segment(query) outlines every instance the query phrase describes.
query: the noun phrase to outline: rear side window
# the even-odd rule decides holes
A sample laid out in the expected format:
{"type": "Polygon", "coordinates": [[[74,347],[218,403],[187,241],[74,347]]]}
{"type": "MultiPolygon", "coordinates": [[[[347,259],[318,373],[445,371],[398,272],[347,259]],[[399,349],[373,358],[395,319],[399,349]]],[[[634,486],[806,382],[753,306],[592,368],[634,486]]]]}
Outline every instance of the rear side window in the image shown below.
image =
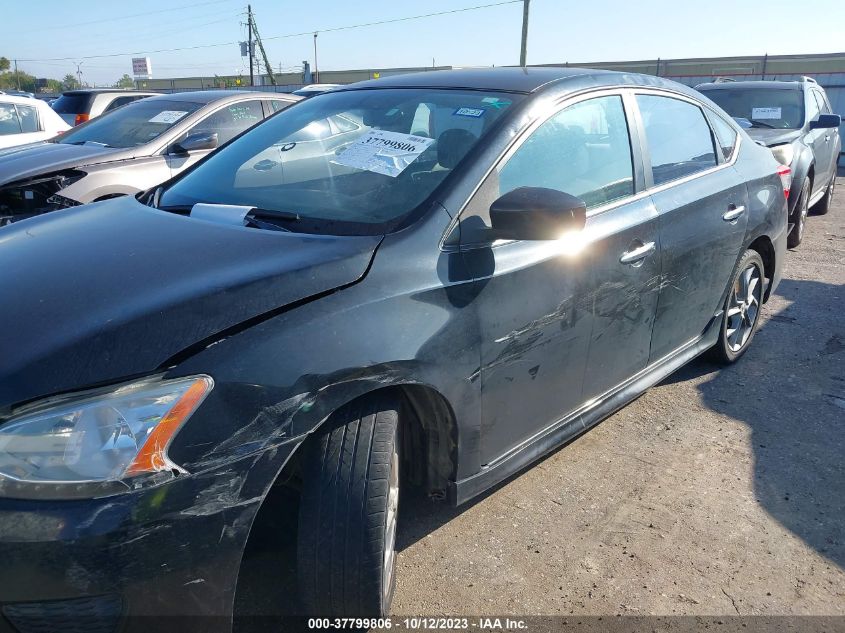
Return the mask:
{"type": "Polygon", "coordinates": [[[543,187],[559,190],[581,198],[591,208],[634,194],[633,173],[629,134],[621,96],[609,96],[587,100],[568,107],[541,125],[514,153],[499,173],[500,196],[520,187],[543,187]]]}
{"type": "Polygon", "coordinates": [[[21,125],[14,104],[4,103],[0,103],[0,135],[9,135],[21,133],[21,125]]]}
{"type": "Polygon", "coordinates": [[[716,159],[711,131],[701,108],[688,102],[668,97],[649,95],[637,95],[637,100],[643,120],[655,185],[667,183],[716,166],[716,159]]]}
{"type": "Polygon", "coordinates": [[[32,106],[18,105],[17,108],[22,130],[25,133],[33,133],[39,131],[39,122],[36,108],[32,106]]]}
{"type": "Polygon", "coordinates": [[[136,97],[132,96],[126,96],[122,97],[119,97],[115,99],[106,107],[105,111],[110,111],[120,107],[136,100],[136,97]]]}
{"type": "Polygon", "coordinates": [[[710,117],[717,140],[725,160],[730,160],[734,150],[738,136],[736,130],[720,116],[711,113],[710,117]]]}

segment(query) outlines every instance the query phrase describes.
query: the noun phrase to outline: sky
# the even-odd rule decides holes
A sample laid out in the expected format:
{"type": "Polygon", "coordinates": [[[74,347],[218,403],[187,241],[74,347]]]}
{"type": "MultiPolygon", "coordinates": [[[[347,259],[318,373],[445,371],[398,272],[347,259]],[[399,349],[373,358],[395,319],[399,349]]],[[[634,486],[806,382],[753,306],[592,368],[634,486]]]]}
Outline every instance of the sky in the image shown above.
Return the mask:
{"type": "MultiPolygon", "coordinates": [[[[802,0],[708,0],[702,3],[685,0],[530,0],[528,64],[745,55],[845,52],[845,3],[841,0],[815,0],[811,11],[818,20],[812,28],[802,26],[796,7],[802,0]]],[[[80,69],[85,83],[109,86],[130,70],[132,53],[150,57],[154,78],[249,73],[236,42],[246,39],[246,0],[146,0],[141,3],[95,0],[77,3],[60,0],[39,0],[15,4],[15,10],[4,12],[0,56],[18,60],[18,68],[40,77],[61,78],[80,69]]],[[[360,69],[440,65],[461,66],[513,65],[518,64],[523,6],[521,1],[483,0],[356,0],[252,0],[252,9],[269,58],[275,70],[301,69],[302,60],[314,61],[312,32],[493,4],[499,5],[398,22],[321,33],[317,41],[320,70],[360,69]]]]}

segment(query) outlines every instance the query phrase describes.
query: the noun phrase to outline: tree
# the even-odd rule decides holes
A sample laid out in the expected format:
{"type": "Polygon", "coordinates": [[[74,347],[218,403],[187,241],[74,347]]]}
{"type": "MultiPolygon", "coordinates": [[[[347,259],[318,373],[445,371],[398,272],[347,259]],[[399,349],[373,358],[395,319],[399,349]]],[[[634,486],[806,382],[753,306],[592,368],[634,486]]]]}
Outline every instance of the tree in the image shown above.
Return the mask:
{"type": "Polygon", "coordinates": [[[64,90],[71,90],[79,88],[80,86],[79,82],[75,76],[71,74],[67,74],[62,80],[62,86],[64,90]]]}
{"type": "Polygon", "coordinates": [[[0,89],[19,89],[30,92],[37,92],[37,80],[34,76],[22,71],[14,71],[0,73],[0,89]]]}
{"type": "Polygon", "coordinates": [[[134,88],[134,81],[128,74],[124,74],[119,80],[115,82],[114,87],[117,88],[134,88]]]}
{"type": "Polygon", "coordinates": [[[0,57],[0,72],[4,72],[10,69],[11,65],[9,59],[5,57],[0,57]]]}

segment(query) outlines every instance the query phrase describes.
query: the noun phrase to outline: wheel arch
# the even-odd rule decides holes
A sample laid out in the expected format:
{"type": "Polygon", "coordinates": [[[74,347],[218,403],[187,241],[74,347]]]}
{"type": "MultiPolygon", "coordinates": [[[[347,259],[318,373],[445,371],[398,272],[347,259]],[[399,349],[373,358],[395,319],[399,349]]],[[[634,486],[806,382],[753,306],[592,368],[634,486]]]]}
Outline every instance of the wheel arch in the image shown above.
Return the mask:
{"type": "Polygon", "coordinates": [[[770,238],[766,235],[760,235],[749,244],[747,249],[753,250],[757,252],[763,260],[764,268],[764,274],[769,281],[763,299],[764,302],[768,301],[772,285],[771,282],[774,276],[776,269],[776,254],[774,246],[770,238]]]}

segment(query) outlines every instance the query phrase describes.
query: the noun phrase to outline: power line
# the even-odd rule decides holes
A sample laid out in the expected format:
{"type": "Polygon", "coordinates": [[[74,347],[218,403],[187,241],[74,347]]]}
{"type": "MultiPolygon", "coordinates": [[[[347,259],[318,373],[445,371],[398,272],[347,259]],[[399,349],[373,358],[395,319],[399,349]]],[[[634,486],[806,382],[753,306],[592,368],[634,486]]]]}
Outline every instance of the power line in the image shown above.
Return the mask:
{"type": "MultiPolygon", "coordinates": [[[[316,32],[321,33],[326,33],[414,20],[459,13],[519,3],[524,0],[504,0],[504,1],[419,15],[378,21],[374,22],[323,29],[311,30],[305,32],[272,36],[262,39],[269,40],[298,37],[306,35],[311,36],[316,32]]],[[[219,43],[164,49],[104,54],[77,57],[18,59],[23,62],[65,61],[118,57],[144,55],[202,49],[234,45],[240,42],[222,42],[219,43]]]]}
{"type": "Polygon", "coordinates": [[[297,37],[301,36],[310,35],[314,33],[327,33],[345,30],[368,27],[413,20],[459,13],[482,9],[490,8],[523,2],[523,0],[505,0],[499,2],[488,4],[442,11],[438,12],[407,17],[390,19],[360,24],[322,29],[317,29],[299,33],[280,35],[262,38],[268,40],[297,37]]]}
{"type": "Polygon", "coordinates": [[[167,12],[172,12],[190,8],[200,7],[234,1],[232,0],[206,0],[208,1],[186,5],[127,15],[122,16],[105,18],[96,20],[72,24],[65,24],[49,27],[42,27],[38,30],[65,29],[97,24],[119,20],[129,19],[167,12]]]}

